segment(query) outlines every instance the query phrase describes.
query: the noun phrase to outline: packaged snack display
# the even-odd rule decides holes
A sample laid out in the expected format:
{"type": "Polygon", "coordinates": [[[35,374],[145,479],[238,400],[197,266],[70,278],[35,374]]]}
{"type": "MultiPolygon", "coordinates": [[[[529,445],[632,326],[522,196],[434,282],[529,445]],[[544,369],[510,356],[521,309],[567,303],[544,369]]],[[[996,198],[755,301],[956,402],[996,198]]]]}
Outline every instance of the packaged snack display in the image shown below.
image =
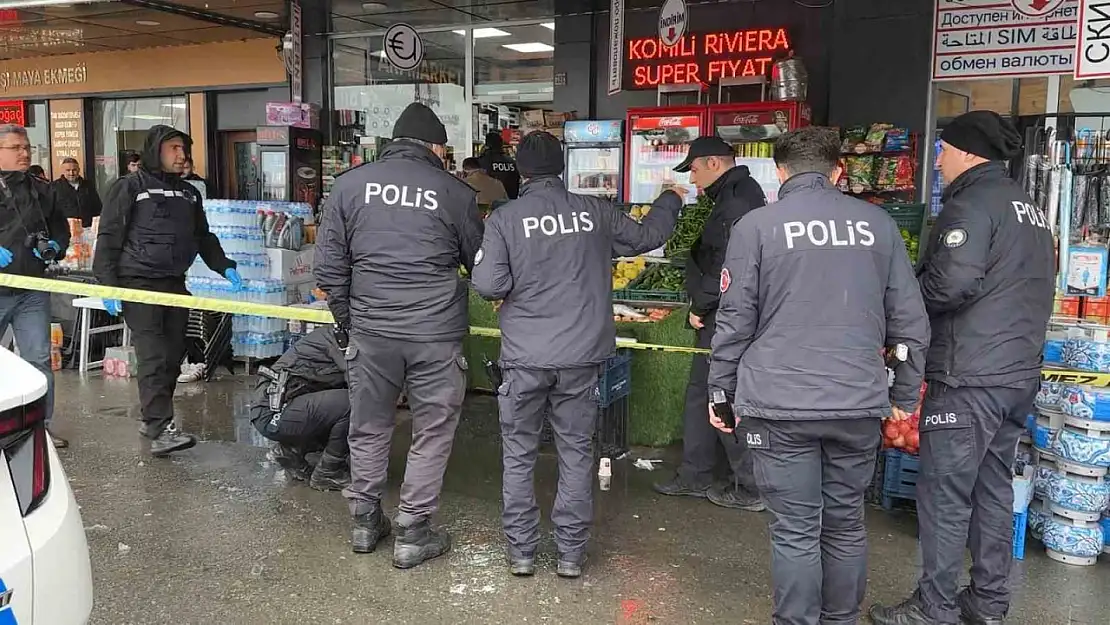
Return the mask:
{"type": "Polygon", "coordinates": [[[914,186],[914,165],[912,156],[904,155],[893,157],[883,157],[879,159],[878,171],[875,185],[876,189],[884,191],[893,191],[912,190],[914,186]]]}
{"type": "Polygon", "coordinates": [[[877,123],[872,125],[868,132],[864,141],[865,152],[879,152],[883,151],[884,142],[887,135],[887,131],[894,127],[890,124],[885,124],[877,123]]]}
{"type": "Polygon", "coordinates": [[[871,155],[866,156],[850,156],[845,159],[845,176],[848,190],[852,193],[862,193],[874,189],[875,157],[871,155]]]}
{"type": "Polygon", "coordinates": [[[863,145],[867,135],[867,131],[866,127],[860,126],[848,128],[845,132],[844,139],[842,143],[841,152],[846,154],[866,151],[866,146],[863,145]]]}
{"type": "Polygon", "coordinates": [[[885,143],[883,150],[884,153],[897,153],[910,151],[911,147],[911,137],[908,129],[904,128],[891,128],[886,132],[885,143]]]}

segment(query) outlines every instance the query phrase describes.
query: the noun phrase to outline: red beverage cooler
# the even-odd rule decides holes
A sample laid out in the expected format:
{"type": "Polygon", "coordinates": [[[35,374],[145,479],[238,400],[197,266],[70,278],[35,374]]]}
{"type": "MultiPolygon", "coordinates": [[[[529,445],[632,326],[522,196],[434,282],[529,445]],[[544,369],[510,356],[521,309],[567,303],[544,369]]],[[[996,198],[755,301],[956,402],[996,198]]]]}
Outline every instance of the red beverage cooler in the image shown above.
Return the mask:
{"type": "Polygon", "coordinates": [[[803,102],[758,102],[754,103],[712,105],[708,107],[708,128],[710,133],[717,135],[734,146],[737,164],[748,166],[753,176],[762,186],[769,202],[776,201],[780,184],[777,180],[773,158],[773,142],[779,136],[791,130],[810,125],[812,117],[810,106],[803,102]]]}
{"type": "Polygon", "coordinates": [[[702,135],[706,124],[707,108],[703,106],[628,109],[626,131],[627,135],[626,146],[624,198],[627,203],[639,204],[652,202],[658,197],[664,184],[677,183],[690,189],[686,199],[689,204],[696,200],[696,189],[690,183],[688,173],[677,173],[672,170],[685,159],[690,142],[702,135]]]}

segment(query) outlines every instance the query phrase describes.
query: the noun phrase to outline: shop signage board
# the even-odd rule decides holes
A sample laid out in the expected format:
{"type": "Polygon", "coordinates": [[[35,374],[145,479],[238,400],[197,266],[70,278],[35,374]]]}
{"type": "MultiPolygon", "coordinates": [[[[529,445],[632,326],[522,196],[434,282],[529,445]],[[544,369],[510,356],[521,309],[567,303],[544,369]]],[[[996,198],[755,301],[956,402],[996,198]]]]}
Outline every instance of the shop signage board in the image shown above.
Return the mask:
{"type": "Polygon", "coordinates": [[[83,118],[84,102],[80,99],[72,99],[66,100],[56,99],[49,102],[50,134],[51,159],[54,173],[60,171],[62,161],[68,157],[76,158],[83,172],[85,170],[84,155],[85,151],[84,142],[84,123],[83,118]]]}
{"type": "Polygon", "coordinates": [[[624,0],[611,0],[610,17],[609,50],[608,95],[612,96],[620,92],[622,88],[623,78],[623,63],[622,54],[624,38],[624,29],[625,9],[624,0]]]}
{"type": "Polygon", "coordinates": [[[624,80],[626,89],[654,89],[661,85],[698,83],[713,84],[728,78],[758,76],[769,76],[775,59],[786,56],[792,47],[792,41],[786,28],[765,28],[720,32],[684,34],[674,45],[667,46],[660,37],[630,39],[626,42],[624,80]]]}
{"type": "Polygon", "coordinates": [[[16,124],[22,126],[26,126],[26,109],[25,102],[21,100],[14,100],[12,101],[0,101],[0,124],[16,124]]]}
{"type": "Polygon", "coordinates": [[[290,7],[290,33],[292,40],[292,67],[290,73],[290,82],[291,98],[294,103],[301,103],[303,96],[303,59],[302,36],[302,16],[300,0],[292,0],[290,7]]]}
{"type": "Polygon", "coordinates": [[[386,58],[394,67],[404,71],[411,71],[419,67],[424,57],[424,46],[421,37],[412,26],[404,23],[399,23],[392,26],[386,31],[383,41],[386,58]]]}
{"type": "Polygon", "coordinates": [[[681,40],[686,30],[688,18],[688,13],[685,0],[666,0],[661,7],[659,17],[659,40],[666,46],[674,46],[681,40]]]}
{"type": "Polygon", "coordinates": [[[1079,33],[1076,52],[1075,79],[1093,79],[1110,77],[1110,2],[1103,0],[1082,0],[1080,8],[1079,33]]]}
{"type": "Polygon", "coordinates": [[[936,0],[934,30],[933,79],[939,81],[1070,74],[1074,71],[1080,0],[936,0]]]}

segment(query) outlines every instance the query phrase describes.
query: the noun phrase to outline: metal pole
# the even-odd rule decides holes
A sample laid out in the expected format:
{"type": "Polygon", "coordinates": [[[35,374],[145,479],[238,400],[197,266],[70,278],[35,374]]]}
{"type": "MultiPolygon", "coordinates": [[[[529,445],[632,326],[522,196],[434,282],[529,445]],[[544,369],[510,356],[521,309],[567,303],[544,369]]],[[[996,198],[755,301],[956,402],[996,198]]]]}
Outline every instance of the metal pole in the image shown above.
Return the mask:
{"type": "Polygon", "coordinates": [[[465,124],[466,131],[465,136],[465,146],[464,157],[468,158],[474,156],[473,152],[476,115],[474,109],[474,90],[476,81],[475,66],[473,28],[467,28],[465,38],[464,96],[468,118],[465,124]]]}

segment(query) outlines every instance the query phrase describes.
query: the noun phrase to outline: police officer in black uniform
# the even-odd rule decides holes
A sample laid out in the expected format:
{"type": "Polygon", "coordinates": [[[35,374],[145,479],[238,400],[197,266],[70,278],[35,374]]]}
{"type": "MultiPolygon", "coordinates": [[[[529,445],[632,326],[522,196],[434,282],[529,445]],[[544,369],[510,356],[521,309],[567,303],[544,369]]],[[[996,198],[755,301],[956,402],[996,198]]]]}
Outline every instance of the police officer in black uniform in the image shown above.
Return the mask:
{"type": "Polygon", "coordinates": [[[330,327],[322,327],[314,330],[299,340],[269,368],[262,368],[258,377],[251,415],[252,423],[263,436],[275,442],[273,449],[274,459],[295,479],[303,481],[307,479],[311,487],[318,490],[339,490],[349,485],[348,456],[348,434],[350,415],[350,403],[346,376],[347,366],[345,355],[330,327]],[[305,459],[305,454],[324,450],[313,469],[305,459]]]}
{"type": "MultiPolygon", "coordinates": [[[[102,285],[186,295],[185,274],[199,253],[206,265],[239,288],[242,283],[234,261],[228,260],[216,236],[210,232],[201,199],[195,188],[180,177],[192,143],[190,136],[169,126],[155,125],[147,134],[139,170],[117,180],[109,190],[100,222],[93,270],[102,285]]],[[[130,329],[138,363],[138,382],[143,425],[140,431],[152,455],[161,456],[195,446],[196,438],[179,432],[174,425],[173,396],[185,350],[188,309],[129,303],[125,308],[119,300],[104,300],[106,310],[114,316],[122,313],[130,329]]]]}
{"type": "Polygon", "coordinates": [[[500,181],[504,187],[509,199],[514,199],[518,197],[521,180],[520,174],[517,170],[517,166],[513,159],[505,153],[504,142],[500,133],[491,131],[487,136],[483,152],[479,157],[480,167],[492,177],[500,181]]]}
{"type": "MultiPolygon", "coordinates": [[[[689,322],[696,331],[696,347],[708,349],[711,345],[720,293],[720,276],[732,226],[752,210],[766,205],[766,198],[758,182],[752,178],[748,166],[736,166],[733,147],[716,136],[699,137],[692,142],[686,158],[674,171],[690,173],[691,182],[713,200],[714,205],[701,234],[691,247],[689,260],[686,264],[686,288],[691,300],[689,322]]],[[[743,442],[714,430],[705,417],[708,408],[707,385],[709,362],[707,357],[701,354],[693,356],[685,406],[682,462],[673,480],[653,486],[659,494],[705,498],[722,507],[759,512],[765,509],[754,482],[751,456],[743,442]],[[720,451],[724,451],[731,479],[730,484],[714,487],[712,483],[720,451]]]]}
{"type": "Polygon", "coordinates": [[[873,475],[882,418],[912,412],[918,401],[928,337],[927,315],[899,229],[882,208],[841,194],[832,183],[839,175],[840,139],[834,128],[808,127],[784,134],[775,141],[774,157],[782,184],[779,201],[767,209],[754,211],[734,225],[720,279],[721,297],[713,339],[709,382],[712,424],[728,432],[733,424],[721,421],[731,402],[740,421],[738,433],[752,450],[757,487],[774,517],[771,527],[774,619],[775,624],[857,623],[867,580],[864,493],[873,475]],[[881,349],[900,345],[907,359],[896,368],[895,384],[889,389],[881,349]]]}
{"type": "Polygon", "coordinates": [[[414,102],[403,111],[393,128],[394,140],[381,151],[379,160],[353,168],[337,179],[325,208],[317,244],[315,273],[319,287],[324,290],[347,352],[352,412],[350,441],[352,485],[345,491],[355,523],[351,543],[356,553],[369,553],[391,528],[381,509],[398,397],[404,387],[412,411],[413,435],[401,498],[392,564],[408,569],[447,552],[451,543],[448,533],[431,525],[465,394],[467,365],[461,344],[468,331],[468,288],[459,275],[460,265],[469,271],[482,240],[483,227],[473,189],[443,169],[447,130],[430,108],[414,102]]]}
{"type": "Polygon", "coordinates": [[[1000,625],[1009,608],[1009,576],[1012,559],[1012,470],[1018,439],[1039,387],[1044,333],[1053,308],[1055,263],[1052,231],[1044,214],[1008,175],[1004,161],[1015,156],[1022,142],[1013,126],[993,112],[974,111],[957,118],[943,130],[938,166],[945,181],[944,204],[917,273],[934,332],[926,367],[927,389],[920,420],[920,470],[917,499],[923,568],[917,592],[895,608],[872,607],[872,621],[881,625],[955,624],[1000,625]],[[971,586],[957,592],[966,547],[971,550],[971,586]]]}
{"type": "Polygon", "coordinates": [[[475,261],[473,285],[485,299],[504,301],[499,311],[502,334],[501,366],[504,378],[498,392],[503,448],[503,526],[509,545],[509,570],[516,575],[534,575],[534,557],[540,534],[533,473],[539,446],[541,429],[548,405],[558,453],[560,478],[552,516],[559,555],[557,574],[563,577],[580,577],[593,518],[592,472],[594,460],[591,441],[596,427],[599,368],[614,351],[615,334],[611,298],[611,260],[615,254],[636,255],[659,247],[670,237],[683,201],[673,190],[663,193],[641,225],[602,199],[568,193],[561,179],[564,165],[561,141],[547,132],[533,132],[524,138],[518,150],[518,165],[525,181],[520,198],[503,206],[488,217],[483,245],[475,261]]]}

